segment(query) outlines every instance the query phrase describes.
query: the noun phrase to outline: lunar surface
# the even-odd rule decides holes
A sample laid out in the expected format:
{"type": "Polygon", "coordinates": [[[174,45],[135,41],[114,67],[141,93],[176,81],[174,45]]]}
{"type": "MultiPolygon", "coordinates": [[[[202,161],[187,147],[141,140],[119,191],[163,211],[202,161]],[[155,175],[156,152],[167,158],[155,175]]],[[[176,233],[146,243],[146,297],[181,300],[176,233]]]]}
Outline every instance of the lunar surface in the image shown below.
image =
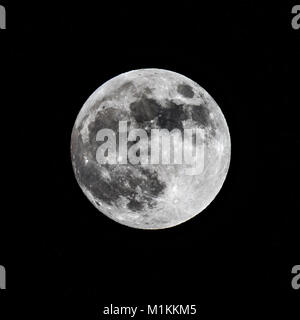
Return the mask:
{"type": "Polygon", "coordinates": [[[101,85],[86,101],[79,113],[72,131],[71,144],[71,155],[74,172],[79,185],[87,197],[98,210],[116,222],[135,228],[146,229],[160,229],[172,227],[182,223],[197,215],[207,207],[220,191],[229,168],[231,149],[230,136],[226,121],[219,106],[205,90],[192,80],[178,73],[160,69],[140,69],[121,74],[101,85]],[[132,163],[128,159],[130,152],[124,154],[124,141],[121,155],[120,122],[128,126],[128,134],[135,129],[142,129],[148,135],[126,141],[127,152],[131,147],[136,157],[149,156],[149,162],[132,163]],[[201,136],[191,135],[191,144],[181,144],[174,138],[169,148],[160,140],[156,147],[150,143],[154,129],[175,132],[184,140],[185,132],[202,132],[201,136]],[[171,154],[170,159],[174,159],[174,155],[179,149],[183,153],[190,151],[192,147],[192,153],[186,153],[195,159],[201,170],[187,171],[193,167],[193,162],[189,162],[185,153],[182,162],[166,163],[160,160],[167,151],[171,154]],[[102,154],[107,157],[111,150],[116,150],[116,154],[111,156],[117,162],[111,163],[99,162],[99,152],[105,147],[111,147],[102,154]],[[115,132],[115,141],[99,138],[99,132],[115,132]],[[159,163],[151,162],[150,154],[155,151],[159,153],[159,163]],[[193,156],[200,150],[200,157],[193,156]]]}

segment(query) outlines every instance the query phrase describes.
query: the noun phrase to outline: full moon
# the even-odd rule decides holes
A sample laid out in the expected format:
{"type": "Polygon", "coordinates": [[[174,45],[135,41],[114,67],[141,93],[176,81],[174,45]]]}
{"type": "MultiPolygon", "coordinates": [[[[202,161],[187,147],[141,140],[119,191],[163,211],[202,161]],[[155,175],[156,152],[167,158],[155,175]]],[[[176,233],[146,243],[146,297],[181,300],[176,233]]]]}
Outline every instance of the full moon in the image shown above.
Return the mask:
{"type": "Polygon", "coordinates": [[[210,204],[219,192],[227,175],[230,161],[231,147],[229,130],[224,116],[220,108],[207,91],[190,79],[175,72],[159,69],[140,69],[121,74],[111,79],[99,87],[87,100],[80,111],[74,125],[71,138],[71,158],[76,179],[84,194],[99,211],[115,221],[133,228],[146,229],[162,229],[172,227],[187,221],[201,212],[210,204]],[[154,132],[170,133],[170,140],[164,140],[163,136],[158,136],[158,145],[153,145],[154,132]],[[154,164],[150,155],[156,151],[160,160],[154,164]],[[122,133],[120,124],[126,127],[125,140],[120,138],[122,133]],[[148,161],[133,162],[129,160],[130,153],[136,159],[143,159],[148,161]],[[110,132],[115,140],[102,136],[110,132]],[[140,133],[136,139],[132,139],[132,132],[140,133]],[[176,154],[183,162],[173,162],[176,154]],[[102,151],[102,157],[108,161],[98,161],[102,151]],[[199,169],[193,171],[193,164],[199,169]],[[191,131],[190,139],[185,139],[191,131]]]}

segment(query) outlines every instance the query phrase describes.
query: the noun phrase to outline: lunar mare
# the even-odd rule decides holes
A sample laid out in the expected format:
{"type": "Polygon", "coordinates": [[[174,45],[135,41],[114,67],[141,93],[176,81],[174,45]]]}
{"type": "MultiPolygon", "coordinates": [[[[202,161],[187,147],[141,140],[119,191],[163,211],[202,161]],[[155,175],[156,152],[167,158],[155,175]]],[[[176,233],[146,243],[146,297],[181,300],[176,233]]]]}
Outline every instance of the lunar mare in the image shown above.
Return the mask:
{"type": "MultiPolygon", "coordinates": [[[[131,227],[145,229],[160,229],[172,227],[186,221],[195,216],[206,208],[220,191],[229,168],[231,149],[230,136],[227,124],[220,108],[211,96],[195,82],[180,74],[170,71],[159,69],[140,69],[121,74],[103,84],[90,96],[83,106],[78,115],[73,128],[71,140],[71,154],[73,167],[76,178],[83,192],[98,210],[117,222],[131,227]],[[112,164],[102,164],[97,162],[96,155],[101,142],[96,139],[97,133],[102,129],[112,129],[118,137],[119,122],[127,122],[129,129],[142,129],[149,133],[154,129],[178,130],[183,133],[186,129],[195,129],[200,128],[204,132],[203,139],[193,141],[195,149],[204,147],[203,160],[203,169],[200,174],[186,174],[187,164],[170,165],[166,164],[132,164],[128,162],[112,164]]],[[[142,146],[150,142],[142,139],[138,143],[142,146]]],[[[128,140],[128,148],[134,143],[128,140]]],[[[161,152],[167,152],[165,146],[161,152]]],[[[176,149],[176,143],[172,148],[176,149]]]]}

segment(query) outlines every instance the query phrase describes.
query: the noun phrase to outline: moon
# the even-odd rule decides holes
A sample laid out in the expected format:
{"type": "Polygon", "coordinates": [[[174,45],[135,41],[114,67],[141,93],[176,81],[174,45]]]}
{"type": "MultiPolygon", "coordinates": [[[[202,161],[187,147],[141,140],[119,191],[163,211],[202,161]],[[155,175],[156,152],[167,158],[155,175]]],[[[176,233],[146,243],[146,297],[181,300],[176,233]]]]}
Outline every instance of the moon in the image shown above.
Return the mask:
{"type": "MultiPolygon", "coordinates": [[[[135,70],[120,74],[100,86],[85,102],[76,119],[71,136],[71,156],[74,173],[77,181],[83,192],[94,206],[102,213],[116,222],[130,227],[142,229],[162,229],[176,226],[196,216],[209,205],[220,191],[226,177],[230,165],[231,147],[229,130],[224,116],[220,108],[208,92],[191,79],[172,71],[151,68],[135,70]],[[201,150],[201,157],[196,159],[196,165],[201,163],[201,170],[192,175],[186,170],[192,167],[192,162],[164,163],[155,163],[147,162],[133,163],[121,157],[119,145],[121,140],[116,139],[116,157],[124,161],[113,163],[102,163],[97,160],[97,153],[106,141],[97,139],[98,132],[103,129],[108,129],[119,137],[120,133],[120,123],[127,123],[129,132],[136,129],[142,129],[150,138],[141,137],[135,141],[140,148],[135,155],[140,157],[143,150],[160,152],[160,161],[166,152],[176,153],[180,145],[183,153],[192,147],[194,153],[201,150]],[[191,145],[173,143],[169,149],[159,140],[160,150],[151,146],[151,139],[154,129],[180,133],[184,138],[186,132],[202,132],[199,139],[192,134],[191,145]]],[[[133,140],[125,142],[128,149],[135,145],[133,140]]]]}

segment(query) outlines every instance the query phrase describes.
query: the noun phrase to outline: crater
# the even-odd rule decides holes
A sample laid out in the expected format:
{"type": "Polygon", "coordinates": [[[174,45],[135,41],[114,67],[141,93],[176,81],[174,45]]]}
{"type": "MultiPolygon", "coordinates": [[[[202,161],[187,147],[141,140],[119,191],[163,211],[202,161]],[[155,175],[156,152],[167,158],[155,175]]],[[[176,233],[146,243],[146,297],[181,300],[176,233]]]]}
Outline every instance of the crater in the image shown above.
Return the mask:
{"type": "Polygon", "coordinates": [[[177,87],[177,92],[183,96],[188,98],[192,98],[194,95],[194,93],[192,87],[186,84],[179,84],[177,87]]]}

